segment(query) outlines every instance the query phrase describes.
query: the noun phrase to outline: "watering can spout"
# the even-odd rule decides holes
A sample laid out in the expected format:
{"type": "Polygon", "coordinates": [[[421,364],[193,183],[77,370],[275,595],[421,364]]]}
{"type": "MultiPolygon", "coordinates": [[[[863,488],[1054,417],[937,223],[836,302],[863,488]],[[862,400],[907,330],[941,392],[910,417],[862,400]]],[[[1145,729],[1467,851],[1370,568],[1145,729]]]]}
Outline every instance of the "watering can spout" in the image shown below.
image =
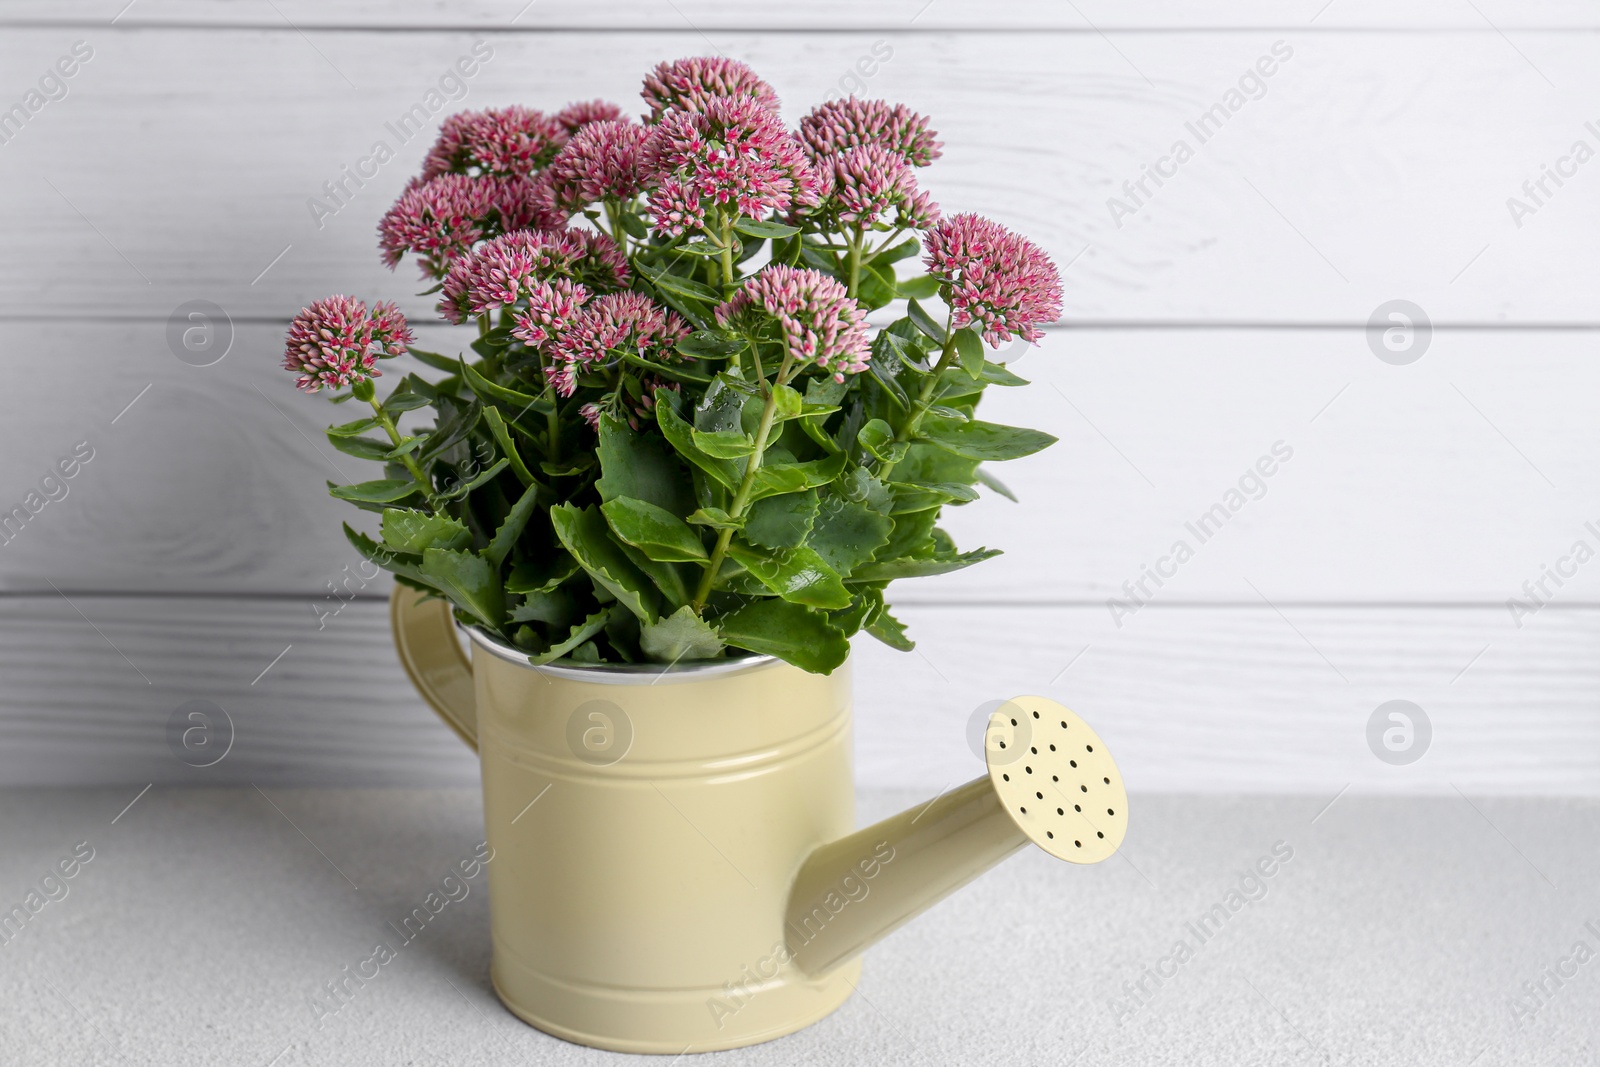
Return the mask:
{"type": "Polygon", "coordinates": [[[992,715],[984,738],[988,774],[845,837],[817,847],[804,861],[792,886],[785,917],[785,938],[792,961],[806,974],[816,976],[832,971],[1031,841],[1059,859],[1089,864],[1109,857],[1122,842],[1127,826],[1127,796],[1118,770],[1098,735],[1072,711],[1043,697],[1025,696],[1005,702],[992,715]]]}

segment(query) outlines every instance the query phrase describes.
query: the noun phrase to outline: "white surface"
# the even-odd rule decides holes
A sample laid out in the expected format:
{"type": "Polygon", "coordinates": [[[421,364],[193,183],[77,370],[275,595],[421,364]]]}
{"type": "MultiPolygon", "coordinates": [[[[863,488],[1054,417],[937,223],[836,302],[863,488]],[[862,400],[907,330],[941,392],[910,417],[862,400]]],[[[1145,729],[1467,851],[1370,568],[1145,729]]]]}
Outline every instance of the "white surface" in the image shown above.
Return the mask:
{"type": "MultiPolygon", "coordinates": [[[[859,993],[833,1016],[789,1039],[715,1056],[725,1064],[1082,1064],[1100,1067],[1224,1067],[1324,1063],[1369,1067],[1568,1067],[1593,1057],[1596,961],[1562,965],[1579,940],[1596,950],[1594,890],[1600,871],[1600,813],[1593,802],[1375,799],[1149,798],[1134,796],[1129,837],[1120,857],[1090,868],[1057,862],[1030,848],[869,951],[859,993]],[[1294,852],[1204,944],[1188,927],[1240,885],[1242,873],[1278,846],[1294,852]],[[1571,977],[1519,1028],[1510,999],[1563,965],[1571,977]],[[1142,977],[1151,995],[1132,1013],[1112,1003],[1142,977]],[[1181,937],[1194,947],[1186,964],[1162,964],[1181,937]]],[[[620,1058],[556,1041],[525,1026],[499,1007],[488,984],[489,935],[482,876],[466,898],[450,905],[337,1015],[318,1020],[308,1000],[391,933],[385,922],[414,909],[447,868],[482,841],[478,796],[473,792],[153,790],[124,811],[136,790],[0,792],[0,901],[9,907],[81,840],[95,855],[9,944],[0,945],[0,1045],[10,1063],[385,1067],[398,1063],[605,1064],[620,1058]]],[[[863,798],[862,819],[878,818],[924,798],[880,793],[863,798]]]]}
{"type": "Polygon", "coordinates": [[[305,633],[314,603],[354,560],[337,526],[356,513],[322,494],[322,479],[356,480],[362,467],[320,441],[333,409],[292,393],[276,361],[283,322],[307,299],[343,290],[420,305],[411,273],[387,273],[373,254],[373,225],[425,148],[417,137],[320,231],[305,205],[480,35],[497,50],[456,107],[608,96],[633,106],[640,74],[656,60],[715,49],[748,60],[777,84],[793,116],[832,90],[880,39],[895,51],[864,88],[932,114],[949,151],[925,176],[948,208],[989,211],[1042,239],[1067,269],[1068,323],[1018,366],[1037,385],[991,399],[989,414],[1058,433],[1060,446],[1000,471],[1024,504],[988,498],[949,517],[958,539],[1008,551],[974,571],[894,591],[926,635],[922,658],[862,646],[862,780],[937,787],[966,764],[958,728],[977,701],[1043,687],[1124,740],[1134,768],[1157,788],[1444,788],[1454,780],[1497,792],[1600,791],[1593,625],[1599,567],[1582,569],[1524,629],[1504,607],[1600,520],[1596,473],[1596,174],[1587,165],[1518,229],[1504,202],[1587,133],[1599,70],[1595,8],[1568,2],[1218,4],[750,3],[493,4],[207,0],[24,2],[0,12],[0,106],[8,106],[78,39],[96,53],[0,153],[1,507],[20,501],[58,458],[88,440],[97,456],[0,556],[0,592],[0,618],[0,782],[183,780],[158,731],[173,706],[196,697],[239,709],[264,732],[236,756],[276,781],[460,782],[467,766],[405,692],[373,609],[343,637],[305,633]],[[1105,204],[1280,37],[1296,54],[1140,212],[1116,228],[1105,204]],[[1296,457],[1123,628],[1105,607],[1279,439],[1296,457]],[[1392,697],[1420,701],[1441,726],[1430,757],[1399,774],[1376,762],[1361,741],[1366,714],[1392,697]],[[1362,328],[1379,301],[1417,300],[1442,328],[1419,364],[1389,367],[1371,354],[1362,328]],[[198,369],[173,358],[164,335],[175,305],[212,299],[234,318],[234,347],[218,365],[198,369]],[[249,682],[273,655],[298,639],[282,693],[249,682]],[[148,687],[51,583],[154,675],[148,687]]]}

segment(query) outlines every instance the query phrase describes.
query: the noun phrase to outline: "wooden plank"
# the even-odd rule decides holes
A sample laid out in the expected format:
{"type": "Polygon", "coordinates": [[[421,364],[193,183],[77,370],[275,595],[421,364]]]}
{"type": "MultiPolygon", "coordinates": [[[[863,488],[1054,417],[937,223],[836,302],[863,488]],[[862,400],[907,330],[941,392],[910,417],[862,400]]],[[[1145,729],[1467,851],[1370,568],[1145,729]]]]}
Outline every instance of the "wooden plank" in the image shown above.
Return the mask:
{"type": "MultiPolygon", "coordinates": [[[[1516,221],[1506,203],[1583,141],[1600,146],[1582,102],[1600,90],[1599,37],[1563,32],[1320,33],[1233,30],[1134,34],[1116,42],[1096,34],[728,31],[715,34],[715,48],[754,63],[788,99],[791,120],[809,103],[846,89],[860,59],[891,49],[862,92],[903,100],[933,116],[949,148],[926,181],[947,209],[984,211],[1037,237],[1067,268],[1067,321],[1081,323],[1366,323],[1380,303],[1400,297],[1419,303],[1435,323],[1596,323],[1592,285],[1600,201],[1582,192],[1583,169],[1516,221]],[[1280,39],[1295,54],[1233,115],[1224,99],[1280,39]],[[1189,126],[1214,106],[1229,116],[1202,139],[1189,126]],[[1194,152],[1181,167],[1168,158],[1180,139],[1194,152]],[[1158,187],[1146,175],[1150,166],[1173,174],[1158,187]]],[[[278,317],[308,299],[339,289],[399,296],[416,290],[412,275],[389,275],[374,255],[373,226],[425,153],[426,134],[402,142],[386,125],[425,96],[478,36],[473,33],[164,28],[98,36],[60,27],[9,30],[0,41],[0,67],[43,75],[76,39],[94,36],[95,57],[7,143],[0,173],[0,316],[116,315],[163,318],[184,301],[209,298],[239,317],[278,317]],[[336,203],[324,188],[372,155],[382,140],[396,155],[336,203]]],[[[660,58],[708,51],[706,35],[690,30],[487,35],[494,53],[451,108],[522,101],[547,107],[594,95],[635,102],[639,75],[660,58]]]]}
{"type": "MultiPolygon", "coordinates": [[[[1557,565],[1579,538],[1600,550],[1600,473],[1593,463],[1600,373],[1586,332],[1440,331],[1419,363],[1394,367],[1375,358],[1359,330],[1084,330],[1052,333],[1040,350],[1008,352],[1032,387],[990,391],[985,417],[1051,431],[1061,443],[1034,457],[993,468],[1021,497],[1017,505],[993,495],[947,514],[946,524],[961,545],[1001,547],[1007,554],[962,573],[897,584],[902,599],[1103,603],[1112,596],[1132,603],[1123,583],[1154,603],[1440,601],[1502,603],[1557,565]],[[1247,474],[1265,457],[1274,473],[1258,482],[1247,474]],[[1159,588],[1144,576],[1146,566],[1170,572],[1159,588]],[[1163,562],[1180,540],[1194,558],[1163,562]],[[1279,441],[1293,457],[1272,462],[1279,441]]],[[[231,352],[213,367],[190,367],[168,351],[165,323],[12,323],[2,326],[5,349],[20,365],[9,374],[10,417],[0,425],[0,511],[22,502],[56,462],[86,440],[96,455],[0,552],[0,589],[174,592],[323,594],[355,560],[339,524],[369,517],[326,496],[324,482],[371,478],[372,466],[331,450],[320,431],[350,417],[321,398],[297,394],[279,364],[282,326],[237,323],[231,352]]],[[[1600,602],[1600,564],[1544,588],[1561,603],[1600,602]]],[[[423,345],[454,352],[462,333],[435,326],[424,330],[423,345]]]]}
{"type": "MultiPolygon", "coordinates": [[[[1048,694],[1079,711],[1103,733],[1135,791],[1335,793],[1377,791],[1591,794],[1600,789],[1600,722],[1592,713],[1600,685],[1592,650],[1600,634],[1600,611],[1554,609],[1517,633],[1492,609],[1271,609],[1153,608],[1141,627],[1110,634],[1095,609],[944,608],[925,606],[902,609],[920,648],[899,654],[865,637],[857,642],[856,676],[858,777],[863,784],[939,790],[980,771],[966,731],[980,704],[1025,692],[1048,694]],[[1432,722],[1431,746],[1422,760],[1403,767],[1380,762],[1366,744],[1367,721],[1379,704],[1397,698],[1418,703],[1432,722]]],[[[307,602],[295,599],[62,597],[0,597],[0,781],[10,785],[133,784],[461,784],[476,777],[473,759],[410,691],[389,644],[383,601],[355,600],[320,630],[307,602]],[[173,756],[165,737],[172,711],[190,700],[208,700],[225,709],[233,724],[234,747],[213,767],[196,770],[173,756]]]]}
{"type": "Polygon", "coordinates": [[[400,6],[386,0],[280,0],[277,15],[243,0],[75,0],[14,0],[0,19],[0,25],[56,24],[133,27],[176,25],[222,26],[292,24],[308,30],[321,27],[427,28],[471,27],[484,29],[572,27],[599,29],[808,29],[903,28],[988,30],[1017,28],[1115,32],[1119,30],[1309,28],[1324,30],[1357,27],[1440,29],[1596,28],[1594,7],[1571,0],[1485,0],[1470,6],[1439,0],[1417,0],[1401,5],[1370,0],[1295,0],[1289,3],[1260,0],[1181,2],[1170,0],[1132,5],[1105,0],[1085,0],[1069,5],[1049,0],[1017,0],[1000,6],[975,0],[822,0],[802,5],[756,0],[735,4],[722,0],[681,0],[672,6],[636,0],[601,5],[545,0],[522,9],[492,0],[420,0],[400,6]]]}

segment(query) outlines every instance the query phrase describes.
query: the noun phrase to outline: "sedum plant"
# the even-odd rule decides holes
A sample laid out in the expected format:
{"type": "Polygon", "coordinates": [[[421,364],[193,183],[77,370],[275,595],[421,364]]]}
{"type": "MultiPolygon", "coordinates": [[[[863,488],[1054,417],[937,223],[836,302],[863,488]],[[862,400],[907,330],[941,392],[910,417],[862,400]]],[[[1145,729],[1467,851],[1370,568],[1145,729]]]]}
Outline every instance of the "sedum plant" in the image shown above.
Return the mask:
{"type": "Polygon", "coordinates": [[[1017,335],[1033,343],[1062,310],[1059,273],[1039,247],[993,222],[967,213],[944,217],[916,179],[942,148],[924,118],[899,105],[850,99],[819,105],[792,132],[781,122],[775,91],[740,62],[700,57],[660,65],[644,81],[649,113],[636,123],[602,100],[547,114],[519,106],[450,116],[423,167],[379,225],[380,247],[391,268],[410,255],[438,295],[441,317],[469,332],[458,356],[422,350],[396,306],[335,295],[304,308],[290,326],[285,362],[303,390],[355,402],[361,416],[327,430],[335,448],[384,465],[382,477],[329,491],[378,517],[375,536],[345,525],[350,543],[404,584],[448,599],[459,618],[526,652],[533,663],[673,662],[761,652],[823,674],[841,665],[860,629],[901,650],[913,645],[883,597],[892,580],[951,572],[998,554],[987,547],[962,552],[937,524],[942,508],[974,501],[980,485],[1011,495],[982,465],[1033,454],[1055,438],[974,417],[984,389],[1027,384],[986,353],[1017,335]],[[380,362],[408,353],[435,374],[407,373],[380,399],[380,362]]]}

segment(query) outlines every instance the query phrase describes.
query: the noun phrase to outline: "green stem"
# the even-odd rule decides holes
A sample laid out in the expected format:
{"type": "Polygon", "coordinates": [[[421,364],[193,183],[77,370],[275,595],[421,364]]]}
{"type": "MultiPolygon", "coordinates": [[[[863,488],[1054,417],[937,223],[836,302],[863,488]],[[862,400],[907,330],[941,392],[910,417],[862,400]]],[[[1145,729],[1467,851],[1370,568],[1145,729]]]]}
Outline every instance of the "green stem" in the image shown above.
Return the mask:
{"type": "Polygon", "coordinates": [[[865,237],[863,232],[859,229],[852,232],[849,239],[848,280],[848,295],[854,299],[858,293],[862,260],[862,253],[865,237]]]}
{"type": "MultiPolygon", "coordinates": [[[[755,436],[754,449],[748,459],[743,477],[729,509],[730,518],[736,520],[742,517],[747,507],[775,419],[777,400],[776,386],[784,384],[793,361],[787,353],[772,387],[763,386],[766,393],[764,406],[755,436]]],[[[697,614],[702,611],[727,553],[733,530],[728,527],[719,530],[713,551],[700,580],[692,605],[697,614]]]]}
{"type": "Polygon", "coordinates": [[[733,219],[725,213],[721,219],[721,251],[720,255],[725,297],[732,297],[735,281],[733,254],[733,219]]]}
{"type": "MultiPolygon", "coordinates": [[[[407,453],[398,458],[415,480],[421,486],[432,510],[439,514],[447,514],[443,504],[434,493],[430,481],[411,453],[407,453]]],[[[394,447],[398,448],[402,443],[402,437],[391,417],[374,395],[369,401],[377,419],[394,447]]]]}

